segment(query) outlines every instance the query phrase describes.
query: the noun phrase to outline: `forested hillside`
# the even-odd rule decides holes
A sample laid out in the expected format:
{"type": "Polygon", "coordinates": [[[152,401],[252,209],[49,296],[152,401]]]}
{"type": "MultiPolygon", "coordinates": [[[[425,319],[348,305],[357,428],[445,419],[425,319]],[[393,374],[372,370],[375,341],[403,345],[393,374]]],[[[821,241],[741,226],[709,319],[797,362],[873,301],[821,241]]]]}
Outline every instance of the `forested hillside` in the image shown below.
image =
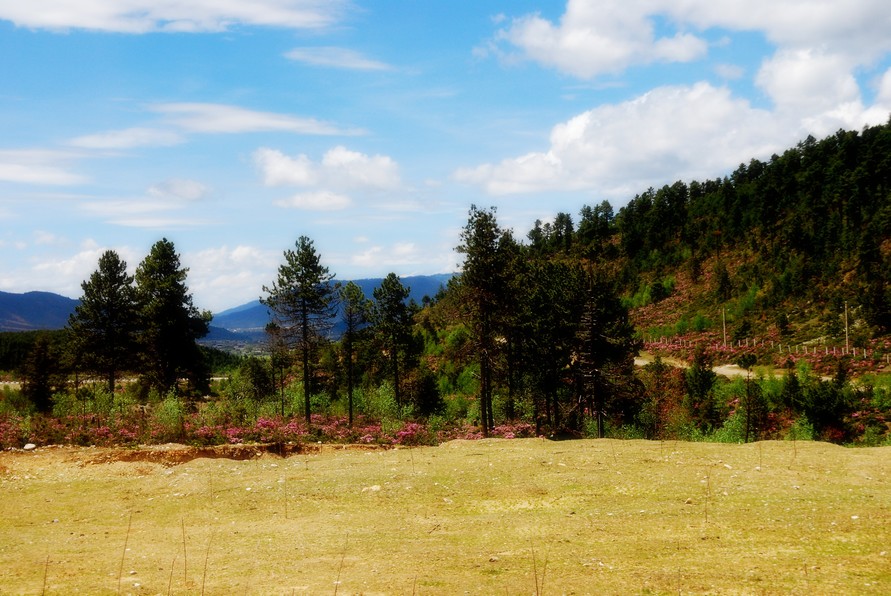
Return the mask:
{"type": "Polygon", "coordinates": [[[551,253],[565,252],[583,258],[610,260],[629,305],[636,308],[660,302],[674,293],[684,292],[685,303],[647,310],[647,317],[638,321],[638,331],[671,326],[685,318],[706,317],[711,325],[720,324],[722,308],[733,311],[733,326],[745,325],[758,332],[779,324],[784,333],[802,331],[802,341],[841,334],[845,301],[862,339],[888,334],[891,324],[891,125],[865,128],[862,132],[842,131],[818,142],[812,136],[767,162],[753,159],[721,179],[680,182],[639,193],[613,217],[609,204],[582,208],[577,226],[568,214],[557,214],[553,224],[536,227],[528,236],[533,246],[551,253]]]}

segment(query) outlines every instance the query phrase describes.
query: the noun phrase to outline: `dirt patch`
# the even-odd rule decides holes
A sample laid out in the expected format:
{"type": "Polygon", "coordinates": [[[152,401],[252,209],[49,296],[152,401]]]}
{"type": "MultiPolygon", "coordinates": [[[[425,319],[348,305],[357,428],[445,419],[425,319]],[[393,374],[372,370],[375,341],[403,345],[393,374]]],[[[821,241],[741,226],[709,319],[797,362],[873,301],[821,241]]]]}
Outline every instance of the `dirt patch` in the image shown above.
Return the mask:
{"type": "MultiPolygon", "coordinates": [[[[269,456],[285,458],[293,455],[340,451],[376,451],[389,449],[389,446],[373,444],[330,444],[312,443],[306,444],[284,443],[250,444],[234,444],[211,446],[192,446],[174,443],[158,445],[114,448],[90,447],[44,446],[30,452],[11,450],[7,453],[19,453],[25,457],[32,455],[47,459],[61,458],[63,461],[81,466],[106,464],[120,462],[142,462],[159,464],[166,467],[181,465],[199,459],[223,459],[239,461],[251,460],[269,456]]],[[[0,474],[8,473],[8,469],[0,464],[0,474]]]]}

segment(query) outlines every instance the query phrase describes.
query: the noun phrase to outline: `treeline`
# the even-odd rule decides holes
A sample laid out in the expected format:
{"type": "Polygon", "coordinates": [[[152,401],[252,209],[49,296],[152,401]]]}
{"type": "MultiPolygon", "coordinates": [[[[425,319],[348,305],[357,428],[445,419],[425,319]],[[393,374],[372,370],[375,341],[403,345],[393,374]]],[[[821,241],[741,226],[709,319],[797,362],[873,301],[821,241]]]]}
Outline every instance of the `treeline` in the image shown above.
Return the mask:
{"type": "Polygon", "coordinates": [[[144,399],[151,390],[161,394],[177,389],[185,379],[187,392],[205,392],[210,385],[206,354],[198,347],[197,340],[206,334],[211,316],[209,312],[199,312],[194,306],[185,281],[188,270],[182,267],[173,243],[164,238],[153,245],[149,253],[137,268],[135,276],[127,275],[127,264],[112,250],[106,251],[100,257],[97,270],[82,284],[83,296],[63,331],[5,334],[1,345],[5,364],[17,363],[22,384],[21,393],[38,413],[52,413],[55,398],[71,389],[77,396],[84,381],[101,379],[109,395],[114,395],[123,374],[138,376],[137,387],[144,399]]]}

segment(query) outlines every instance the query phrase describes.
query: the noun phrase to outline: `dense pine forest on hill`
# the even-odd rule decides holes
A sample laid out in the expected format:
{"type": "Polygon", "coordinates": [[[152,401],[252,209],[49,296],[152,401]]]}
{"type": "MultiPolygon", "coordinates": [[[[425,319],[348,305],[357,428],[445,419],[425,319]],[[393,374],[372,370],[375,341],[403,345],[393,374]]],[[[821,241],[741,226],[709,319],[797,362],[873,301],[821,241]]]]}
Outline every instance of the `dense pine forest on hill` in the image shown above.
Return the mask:
{"type": "MultiPolygon", "coordinates": [[[[337,285],[309,238],[300,237],[261,300],[274,314],[264,357],[228,358],[193,346],[207,327],[207,315],[194,309],[172,244],[146,260],[156,277],[127,278],[114,253],[85,284],[85,296],[67,331],[50,341],[29,340],[32,350],[13,374],[24,381],[21,390],[5,386],[0,403],[0,445],[15,446],[26,440],[49,442],[212,442],[322,440],[427,443],[457,436],[599,436],[737,441],[777,438],[820,439],[850,444],[882,444],[891,438],[891,122],[859,131],[840,131],[820,141],[810,137],[766,162],[753,159],[722,179],[680,182],[641,192],[617,212],[605,201],[537,223],[522,239],[499,224],[496,210],[472,207],[457,250],[463,257],[463,271],[435,296],[417,305],[394,273],[369,296],[354,284],[337,285]],[[130,326],[109,327],[91,304],[110,294],[122,299],[130,326]],[[175,312],[183,329],[160,327],[153,312],[175,312]],[[713,367],[731,364],[740,375],[726,380],[713,367]],[[174,297],[153,294],[151,288],[170,285],[177,287],[174,297]],[[650,364],[633,366],[641,351],[649,355],[650,364]],[[115,336],[115,350],[100,350],[115,336]],[[207,385],[211,369],[220,378],[207,385]]],[[[22,337],[0,341],[22,351],[22,337]]]]}

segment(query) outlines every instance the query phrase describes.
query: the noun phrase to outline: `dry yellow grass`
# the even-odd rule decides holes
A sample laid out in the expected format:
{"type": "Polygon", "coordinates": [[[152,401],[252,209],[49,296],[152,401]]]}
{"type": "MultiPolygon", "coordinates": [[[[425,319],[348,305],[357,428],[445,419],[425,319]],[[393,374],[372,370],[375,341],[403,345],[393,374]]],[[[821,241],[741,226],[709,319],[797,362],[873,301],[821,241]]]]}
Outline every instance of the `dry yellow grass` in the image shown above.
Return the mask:
{"type": "Polygon", "coordinates": [[[600,440],[560,442],[529,440],[454,441],[439,447],[375,451],[328,448],[283,459],[268,454],[248,461],[203,458],[176,464],[162,456],[122,455],[120,450],[52,448],[0,454],[0,593],[5,594],[635,594],[891,594],[891,448],[849,449],[818,443],[769,442],[745,445],[600,440]]]}

